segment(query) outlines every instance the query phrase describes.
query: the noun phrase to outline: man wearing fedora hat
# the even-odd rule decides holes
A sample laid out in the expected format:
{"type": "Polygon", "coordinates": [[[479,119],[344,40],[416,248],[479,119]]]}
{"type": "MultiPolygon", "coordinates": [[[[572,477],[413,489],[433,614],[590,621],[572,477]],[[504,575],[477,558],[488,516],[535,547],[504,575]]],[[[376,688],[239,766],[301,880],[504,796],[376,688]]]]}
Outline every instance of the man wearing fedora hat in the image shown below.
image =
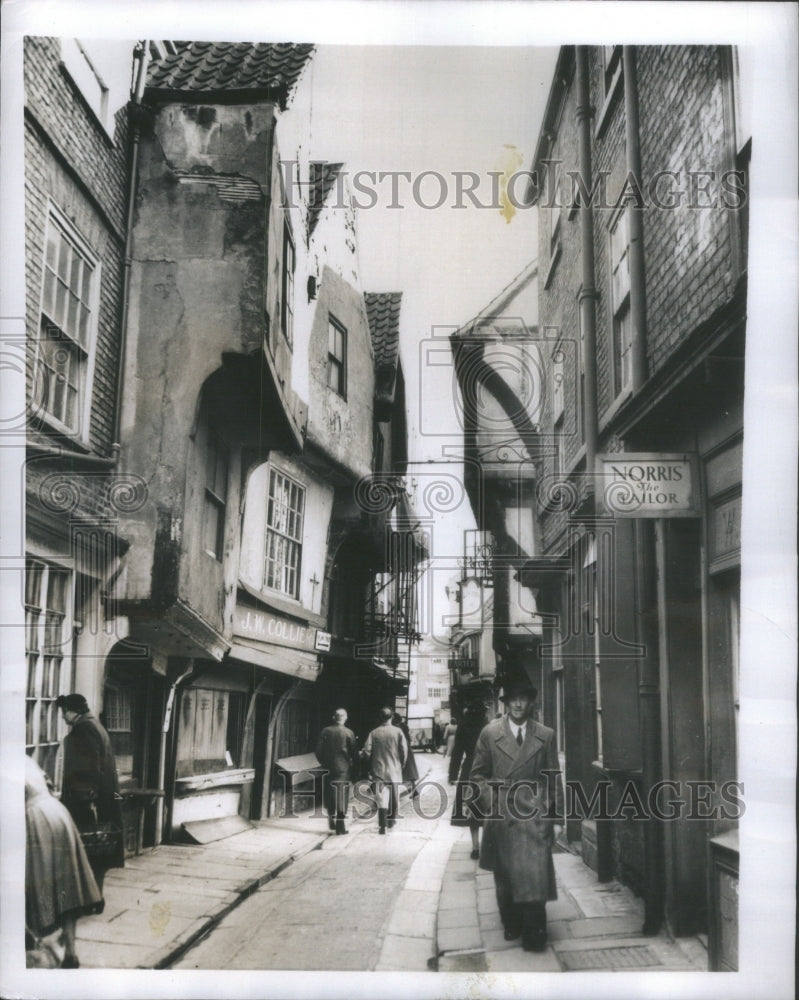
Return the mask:
{"type": "Polygon", "coordinates": [[[502,695],[507,714],[490,722],[482,731],[477,742],[470,777],[479,789],[479,808],[485,819],[479,866],[493,872],[498,904],[507,941],[521,937],[523,949],[542,952],[546,946],[546,902],[557,898],[552,851],[553,842],[562,829],[560,818],[563,814],[562,792],[554,731],[535,721],[531,712],[538,692],[524,676],[506,680],[502,695]]]}

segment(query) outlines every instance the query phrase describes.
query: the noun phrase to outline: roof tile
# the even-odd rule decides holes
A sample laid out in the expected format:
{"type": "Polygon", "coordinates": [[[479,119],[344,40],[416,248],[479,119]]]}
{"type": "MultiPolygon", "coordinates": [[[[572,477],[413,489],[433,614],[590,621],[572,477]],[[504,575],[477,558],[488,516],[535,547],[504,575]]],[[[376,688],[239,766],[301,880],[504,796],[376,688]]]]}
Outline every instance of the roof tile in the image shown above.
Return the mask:
{"type": "Polygon", "coordinates": [[[293,90],[314,48],[313,44],[275,43],[235,43],[177,42],[177,52],[149,63],[147,85],[150,91],[193,92],[206,90],[225,91],[284,89],[286,97],[293,90]]]}

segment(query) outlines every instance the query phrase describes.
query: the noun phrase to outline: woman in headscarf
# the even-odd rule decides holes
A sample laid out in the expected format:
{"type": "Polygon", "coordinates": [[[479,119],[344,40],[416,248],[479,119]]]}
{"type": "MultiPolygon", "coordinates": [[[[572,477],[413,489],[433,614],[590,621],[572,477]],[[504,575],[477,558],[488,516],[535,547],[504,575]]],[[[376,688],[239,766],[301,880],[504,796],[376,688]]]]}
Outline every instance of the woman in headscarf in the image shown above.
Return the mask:
{"type": "Polygon", "coordinates": [[[83,915],[102,912],[104,903],[73,820],[64,806],[52,794],[45,774],[30,757],[26,757],[25,784],[26,830],[25,895],[26,913],[26,935],[34,939],[26,941],[26,950],[33,950],[37,938],[42,938],[61,928],[64,950],[61,968],[78,968],[79,964],[76,948],[76,920],[83,915]]]}

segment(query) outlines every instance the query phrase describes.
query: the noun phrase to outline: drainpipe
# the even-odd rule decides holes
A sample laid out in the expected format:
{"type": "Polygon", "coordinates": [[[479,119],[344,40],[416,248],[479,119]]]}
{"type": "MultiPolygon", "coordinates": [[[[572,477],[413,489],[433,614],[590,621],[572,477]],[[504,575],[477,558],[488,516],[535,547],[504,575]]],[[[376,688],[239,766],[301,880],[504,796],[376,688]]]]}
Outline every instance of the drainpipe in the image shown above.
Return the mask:
{"type": "MultiPolygon", "coordinates": [[[[646,381],[647,373],[646,349],[647,335],[643,223],[643,207],[632,204],[628,207],[630,247],[629,252],[630,280],[630,307],[633,336],[631,348],[632,360],[632,393],[638,392],[646,381]]],[[[628,177],[632,176],[642,186],[640,139],[640,127],[635,46],[622,46],[625,116],[626,164],[628,177]]]]}
{"type": "Polygon", "coordinates": [[[132,125],[130,161],[124,255],[123,260],[123,281],[120,323],[120,339],[117,374],[117,395],[112,452],[116,460],[120,454],[121,444],[122,400],[125,374],[132,256],[133,232],[139,154],[142,125],[142,99],[146,82],[146,76],[149,59],[149,46],[147,39],[137,45],[133,58],[137,65],[135,82],[129,106],[129,117],[132,125]]]}
{"type": "Polygon", "coordinates": [[[165,800],[166,741],[171,725],[171,721],[177,687],[194,673],[194,666],[193,661],[191,666],[175,680],[170,689],[164,713],[159,751],[158,789],[159,795],[157,800],[155,832],[155,846],[159,845],[162,841],[165,800]]]}
{"type": "MultiPolygon", "coordinates": [[[[593,206],[582,198],[579,210],[581,236],[582,286],[579,296],[579,304],[583,337],[584,403],[584,428],[586,455],[586,471],[591,475],[594,469],[598,435],[596,355],[596,303],[598,295],[595,285],[593,217],[593,206]]],[[[584,46],[576,46],[577,105],[576,116],[578,135],[578,162],[584,190],[591,192],[592,188],[592,123],[594,111],[590,103],[588,57],[588,49],[584,46]]]]}

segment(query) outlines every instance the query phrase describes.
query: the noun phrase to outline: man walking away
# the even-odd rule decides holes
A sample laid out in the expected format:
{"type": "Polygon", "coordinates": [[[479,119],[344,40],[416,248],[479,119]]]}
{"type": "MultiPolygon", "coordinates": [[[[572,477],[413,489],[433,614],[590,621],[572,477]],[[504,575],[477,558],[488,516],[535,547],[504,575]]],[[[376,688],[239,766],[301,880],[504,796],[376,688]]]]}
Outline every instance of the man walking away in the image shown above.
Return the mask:
{"type": "Polygon", "coordinates": [[[346,710],[340,708],[335,711],[333,724],[323,729],[316,746],[316,755],[325,772],[325,804],[328,815],[329,829],[339,835],[347,834],[346,819],[349,802],[350,785],[353,775],[354,764],[358,757],[357,745],[355,735],[346,725],[348,716],[346,710]]]}
{"type": "Polygon", "coordinates": [[[505,683],[502,698],[508,714],[487,724],[478,738],[470,778],[480,787],[479,807],[485,819],[479,866],[494,873],[495,888],[506,941],[521,937],[524,951],[543,951],[546,947],[546,901],[557,899],[552,849],[553,841],[561,831],[562,791],[553,731],[532,719],[532,711],[537,692],[525,678],[505,683]]]}
{"type": "Polygon", "coordinates": [[[401,730],[392,724],[392,709],[382,708],[379,715],[380,725],[371,731],[360,755],[367,761],[375,795],[378,805],[379,834],[386,834],[386,829],[394,826],[398,809],[398,789],[403,780],[402,769],[407,758],[408,748],[405,736],[401,730]]]}

